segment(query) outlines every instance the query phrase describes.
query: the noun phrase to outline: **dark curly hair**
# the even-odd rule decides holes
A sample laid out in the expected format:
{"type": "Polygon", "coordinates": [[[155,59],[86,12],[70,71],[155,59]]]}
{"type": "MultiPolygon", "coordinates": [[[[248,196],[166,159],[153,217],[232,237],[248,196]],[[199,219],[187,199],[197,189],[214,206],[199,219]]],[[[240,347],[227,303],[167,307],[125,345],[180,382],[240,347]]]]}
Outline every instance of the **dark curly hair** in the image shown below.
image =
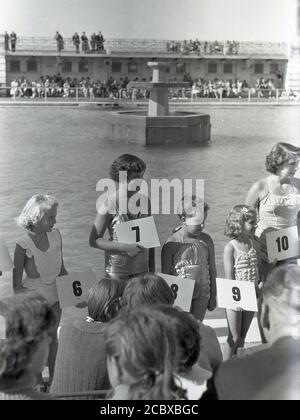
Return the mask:
{"type": "Polygon", "coordinates": [[[33,355],[41,341],[45,332],[49,332],[55,327],[56,321],[54,313],[46,300],[37,294],[31,295],[20,294],[0,301],[0,314],[5,320],[6,332],[5,339],[0,340],[0,366],[3,362],[2,373],[0,368],[0,378],[17,380],[25,374],[30,363],[33,355]]]}
{"type": "Polygon", "coordinates": [[[253,220],[257,220],[257,212],[254,208],[244,205],[237,205],[231,210],[227,218],[226,223],[225,232],[225,236],[235,239],[241,234],[243,225],[246,221],[253,220]]]}
{"type": "Polygon", "coordinates": [[[277,143],[273,148],[266,158],[266,167],[267,171],[271,173],[276,175],[284,163],[294,163],[300,161],[300,148],[287,143],[277,143]]]}
{"type": "Polygon", "coordinates": [[[198,324],[196,320],[191,314],[170,306],[158,305],[153,308],[162,312],[168,316],[171,327],[172,327],[177,344],[177,368],[178,373],[185,372],[194,366],[198,360],[200,355],[201,339],[198,324]]]}
{"type": "Polygon", "coordinates": [[[122,172],[127,172],[128,179],[130,179],[130,177],[131,173],[135,172],[143,174],[145,173],[147,167],[144,161],[136,156],[128,154],[124,154],[116,159],[113,163],[111,167],[110,173],[111,179],[118,183],[119,183],[119,174],[122,170],[122,172]]]}

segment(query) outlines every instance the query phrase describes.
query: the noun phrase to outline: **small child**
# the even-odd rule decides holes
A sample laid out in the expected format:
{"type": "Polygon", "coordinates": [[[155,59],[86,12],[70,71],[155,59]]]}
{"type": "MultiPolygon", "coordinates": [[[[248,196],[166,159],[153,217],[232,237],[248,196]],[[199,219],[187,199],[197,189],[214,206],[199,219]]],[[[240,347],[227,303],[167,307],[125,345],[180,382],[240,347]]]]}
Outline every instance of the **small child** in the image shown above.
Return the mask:
{"type": "Polygon", "coordinates": [[[149,251],[138,245],[121,243],[117,241],[116,226],[119,224],[149,216],[150,210],[150,203],[147,210],[144,214],[140,213],[136,215],[131,214],[128,204],[134,193],[128,190],[128,186],[133,180],[142,179],[146,170],[146,165],[142,160],[135,156],[125,154],[116,159],[112,165],[110,173],[112,179],[116,184],[117,190],[98,211],[90,237],[90,246],[105,251],[105,255],[106,273],[112,278],[127,281],[133,276],[147,272],[155,272],[155,257],[154,248],[149,251]],[[127,214],[122,214],[120,207],[119,198],[121,194],[126,194],[127,210],[127,214]],[[120,178],[120,172],[126,172],[128,185],[124,184],[120,178]],[[103,239],[106,231],[109,233],[110,239],[103,239]]]}
{"type": "Polygon", "coordinates": [[[182,198],[182,211],[179,217],[184,222],[167,241],[162,250],[162,272],[168,274],[186,278],[190,278],[196,281],[193,298],[191,312],[197,320],[203,321],[207,310],[212,311],[216,308],[216,270],[214,245],[211,237],[203,231],[209,207],[202,199],[199,199],[195,196],[182,198]]]}
{"type": "MultiPolygon", "coordinates": [[[[258,244],[253,240],[257,223],[257,213],[254,208],[244,205],[237,205],[232,209],[227,218],[225,231],[225,235],[232,239],[225,247],[224,252],[224,266],[226,278],[241,281],[254,282],[257,292],[260,279],[260,252],[258,244]]],[[[229,353],[226,358],[236,355],[239,349],[244,347],[246,337],[255,313],[241,310],[226,310],[229,332],[228,343],[229,349],[229,353]]]]}
{"type": "Polygon", "coordinates": [[[52,340],[48,359],[50,378],[51,381],[53,377],[58,344],[57,331],[61,317],[61,310],[59,306],[59,302],[56,283],[56,278],[67,274],[64,264],[62,254],[62,240],[60,232],[54,228],[56,221],[58,202],[54,197],[46,195],[34,195],[27,203],[17,220],[18,225],[26,230],[26,234],[17,241],[14,258],[13,286],[15,293],[26,292],[36,292],[44,297],[52,308],[55,314],[57,322],[55,327],[51,333],[52,340]],[[26,277],[23,281],[23,274],[25,270],[26,277]]]}
{"type": "Polygon", "coordinates": [[[49,395],[38,393],[35,389],[37,375],[40,375],[45,366],[49,352],[49,345],[51,340],[50,333],[56,322],[55,316],[47,301],[38,295],[19,294],[13,297],[0,301],[0,316],[5,319],[6,329],[5,339],[0,340],[0,400],[45,400],[52,399],[49,395]]]}

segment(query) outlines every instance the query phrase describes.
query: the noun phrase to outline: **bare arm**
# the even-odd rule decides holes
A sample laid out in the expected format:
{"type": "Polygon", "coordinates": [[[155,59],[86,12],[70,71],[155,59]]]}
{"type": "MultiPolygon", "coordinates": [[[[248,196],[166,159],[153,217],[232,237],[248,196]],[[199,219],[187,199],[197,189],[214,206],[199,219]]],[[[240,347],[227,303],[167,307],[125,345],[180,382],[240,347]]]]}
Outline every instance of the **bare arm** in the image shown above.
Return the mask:
{"type": "Polygon", "coordinates": [[[14,258],[13,280],[13,287],[14,293],[21,293],[25,291],[27,290],[22,286],[22,284],[23,273],[24,269],[26,256],[26,250],[21,247],[21,246],[17,244],[15,249],[14,258]]]}
{"type": "Polygon", "coordinates": [[[104,239],[104,235],[107,229],[110,220],[112,216],[108,213],[103,215],[98,213],[95,220],[92,230],[90,234],[89,242],[91,247],[97,249],[108,251],[112,251],[116,253],[126,253],[132,257],[136,255],[141,252],[142,252],[143,248],[136,245],[127,244],[111,241],[104,239]]]}
{"type": "Polygon", "coordinates": [[[268,191],[268,189],[265,181],[258,181],[257,183],[253,184],[249,191],[246,199],[245,204],[251,207],[258,208],[259,202],[263,197],[263,196],[267,195],[268,191]]]}
{"type": "Polygon", "coordinates": [[[62,245],[62,237],[59,231],[57,232],[59,233],[61,240],[61,254],[62,262],[61,271],[59,275],[59,277],[63,276],[68,275],[68,272],[65,267],[63,258],[62,245]]]}
{"type": "Polygon", "coordinates": [[[253,245],[257,253],[258,263],[259,274],[258,283],[256,286],[259,286],[259,284],[263,284],[265,280],[264,277],[262,266],[261,250],[260,245],[256,240],[255,242],[254,240],[253,245]]]}
{"type": "Polygon", "coordinates": [[[213,241],[211,237],[207,237],[209,238],[207,242],[209,251],[209,268],[211,287],[210,302],[209,300],[208,307],[209,311],[213,311],[216,307],[217,305],[216,301],[217,289],[216,282],[217,272],[215,258],[215,249],[213,241]]]}
{"type": "Polygon", "coordinates": [[[225,278],[230,280],[230,279],[234,280],[235,279],[234,268],[234,248],[232,244],[230,243],[229,243],[225,246],[224,251],[224,262],[225,278]]]}

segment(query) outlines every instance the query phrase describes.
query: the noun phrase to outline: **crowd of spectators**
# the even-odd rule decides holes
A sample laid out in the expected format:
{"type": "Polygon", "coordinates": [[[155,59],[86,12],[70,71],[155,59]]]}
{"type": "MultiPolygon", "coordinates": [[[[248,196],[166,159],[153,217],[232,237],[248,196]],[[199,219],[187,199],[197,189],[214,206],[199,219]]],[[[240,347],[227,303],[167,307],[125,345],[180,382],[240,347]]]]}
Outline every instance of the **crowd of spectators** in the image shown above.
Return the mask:
{"type": "Polygon", "coordinates": [[[186,55],[191,54],[199,54],[210,55],[217,54],[230,55],[234,55],[238,54],[239,50],[239,43],[235,41],[226,41],[224,44],[218,41],[212,42],[205,41],[202,45],[198,38],[195,40],[185,40],[181,42],[177,41],[172,41],[167,43],[167,51],[170,53],[174,53],[186,55]]]}
{"type": "Polygon", "coordinates": [[[128,89],[128,85],[130,81],[128,77],[120,78],[118,81],[110,77],[107,81],[95,80],[89,77],[75,78],[70,77],[64,78],[59,74],[52,76],[42,76],[37,80],[33,81],[29,81],[25,78],[17,79],[13,80],[10,87],[10,96],[17,98],[29,98],[33,99],[46,97],[51,98],[68,98],[83,97],[86,99],[102,98],[117,99],[147,99],[149,96],[149,91],[140,89],[132,88],[128,89]]]}
{"type": "MultiPolygon", "coordinates": [[[[62,77],[59,73],[54,76],[41,76],[38,80],[28,81],[26,78],[16,79],[12,81],[9,94],[14,98],[46,98],[83,98],[87,99],[104,98],[115,100],[119,99],[132,100],[148,99],[150,94],[148,89],[133,86],[129,87],[129,82],[146,82],[146,79],[140,80],[136,78],[130,81],[128,77],[121,77],[118,81],[111,76],[106,80],[95,80],[89,77],[75,78],[77,77],[62,77]]],[[[182,79],[190,85],[185,88],[171,88],[169,91],[169,99],[210,98],[218,99],[223,98],[248,98],[250,93],[251,97],[276,99],[277,95],[277,88],[273,79],[266,79],[262,78],[258,79],[254,85],[250,85],[246,80],[234,79],[220,79],[216,78],[212,80],[199,79],[193,80],[188,73],[182,79]]],[[[296,99],[298,98],[296,93],[292,91],[286,92],[281,90],[279,94],[279,98],[296,99]]],[[[169,82],[178,82],[177,78],[170,78],[169,82]]]]}
{"type": "MultiPolygon", "coordinates": [[[[100,30],[97,35],[95,32],[89,38],[85,32],[80,36],[76,31],[72,38],[72,42],[76,50],[76,53],[80,53],[80,46],[83,53],[87,53],[91,52],[92,54],[96,52],[101,53],[105,52],[104,45],[105,40],[100,30]]],[[[65,42],[63,37],[58,30],[55,35],[55,39],[57,43],[57,49],[60,53],[65,48],[65,42]]]]}

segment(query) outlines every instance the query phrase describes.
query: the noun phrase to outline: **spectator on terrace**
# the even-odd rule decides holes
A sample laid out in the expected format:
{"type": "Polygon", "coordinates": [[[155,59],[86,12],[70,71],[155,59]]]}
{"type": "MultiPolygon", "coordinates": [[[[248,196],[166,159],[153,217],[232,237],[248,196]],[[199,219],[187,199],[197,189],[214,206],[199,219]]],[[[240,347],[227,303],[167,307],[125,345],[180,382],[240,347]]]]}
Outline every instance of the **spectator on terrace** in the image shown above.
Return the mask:
{"type": "Polygon", "coordinates": [[[9,43],[10,37],[7,31],[5,31],[3,37],[4,35],[5,47],[5,51],[9,51],[10,47],[9,49],[9,43]]]}
{"type": "Polygon", "coordinates": [[[100,30],[99,32],[96,36],[96,43],[97,51],[104,51],[104,43],[105,41],[103,36],[100,30]]]}
{"type": "Polygon", "coordinates": [[[97,43],[97,36],[95,32],[91,35],[90,41],[91,49],[94,53],[95,52],[97,43]]]}
{"type": "Polygon", "coordinates": [[[76,48],[76,53],[79,53],[80,51],[80,38],[77,32],[73,35],[72,39],[73,43],[73,44],[76,48]]]}
{"type": "Polygon", "coordinates": [[[57,43],[57,48],[58,52],[61,52],[64,48],[64,40],[62,36],[59,32],[58,30],[55,35],[55,39],[57,43]]]}
{"type": "Polygon", "coordinates": [[[11,49],[13,53],[14,52],[16,51],[17,37],[16,33],[13,31],[10,36],[11,45],[11,49]]]}
{"type": "Polygon", "coordinates": [[[83,31],[82,37],[81,35],[82,47],[82,51],[86,53],[87,52],[89,51],[89,42],[88,38],[85,31],[84,33],[83,31]]]}

